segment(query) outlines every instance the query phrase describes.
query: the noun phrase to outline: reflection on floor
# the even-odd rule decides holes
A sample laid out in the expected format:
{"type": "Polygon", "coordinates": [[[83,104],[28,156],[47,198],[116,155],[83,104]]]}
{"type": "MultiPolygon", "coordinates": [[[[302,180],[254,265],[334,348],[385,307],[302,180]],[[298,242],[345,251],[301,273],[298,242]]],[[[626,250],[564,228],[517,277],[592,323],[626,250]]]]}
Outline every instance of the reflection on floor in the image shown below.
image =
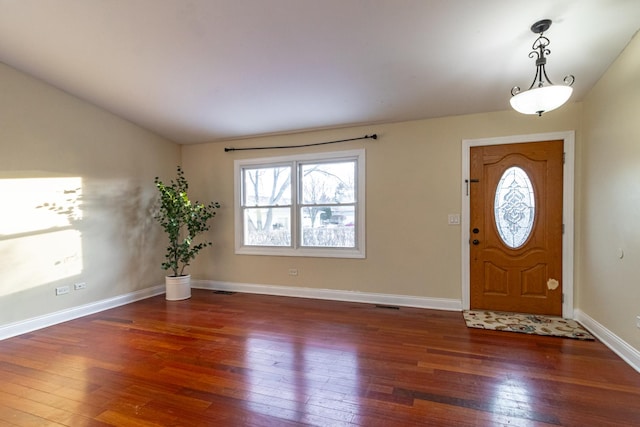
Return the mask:
{"type": "Polygon", "coordinates": [[[389,309],[365,304],[243,294],[221,294],[195,289],[191,300],[170,302],[159,296],[0,342],[0,422],[18,425],[146,425],[287,426],[308,425],[331,426],[397,426],[420,425],[448,426],[543,425],[640,425],[640,375],[599,342],[575,340],[467,328],[460,313],[409,308],[389,309]]]}

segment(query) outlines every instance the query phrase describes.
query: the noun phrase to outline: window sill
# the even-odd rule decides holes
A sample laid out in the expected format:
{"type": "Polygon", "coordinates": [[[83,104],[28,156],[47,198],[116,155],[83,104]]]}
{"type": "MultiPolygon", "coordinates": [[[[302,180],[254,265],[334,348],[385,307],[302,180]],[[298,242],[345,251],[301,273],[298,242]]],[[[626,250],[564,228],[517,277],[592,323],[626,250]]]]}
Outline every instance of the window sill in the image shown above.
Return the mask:
{"type": "Polygon", "coordinates": [[[254,247],[244,246],[235,250],[235,254],[240,255],[276,256],[308,257],[329,258],[362,259],[366,258],[365,251],[351,248],[300,248],[296,249],[288,248],[266,247],[254,247]]]}

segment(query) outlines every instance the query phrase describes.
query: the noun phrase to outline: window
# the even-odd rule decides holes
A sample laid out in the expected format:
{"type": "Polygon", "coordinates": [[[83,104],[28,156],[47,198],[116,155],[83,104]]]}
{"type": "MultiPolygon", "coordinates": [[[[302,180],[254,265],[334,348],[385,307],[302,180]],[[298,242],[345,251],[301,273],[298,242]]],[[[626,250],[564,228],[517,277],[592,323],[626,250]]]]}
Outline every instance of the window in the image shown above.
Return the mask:
{"type": "Polygon", "coordinates": [[[365,228],[364,204],[365,186],[364,150],[348,151],[235,161],[236,225],[236,254],[365,258],[364,232],[365,228]]]}
{"type": "Polygon", "coordinates": [[[523,245],[529,237],[533,229],[535,214],[535,198],[532,184],[527,173],[519,167],[514,166],[504,172],[497,186],[494,204],[494,218],[502,241],[509,247],[514,249],[523,245]]]}

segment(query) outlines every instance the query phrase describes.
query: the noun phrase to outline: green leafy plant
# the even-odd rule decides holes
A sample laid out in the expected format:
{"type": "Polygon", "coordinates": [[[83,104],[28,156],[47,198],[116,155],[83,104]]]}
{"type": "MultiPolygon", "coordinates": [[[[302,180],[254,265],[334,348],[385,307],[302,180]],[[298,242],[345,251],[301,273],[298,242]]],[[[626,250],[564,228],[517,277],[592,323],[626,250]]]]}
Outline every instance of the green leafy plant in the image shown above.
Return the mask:
{"type": "Polygon", "coordinates": [[[154,217],[160,224],[168,236],[170,242],[165,255],[166,261],[162,263],[162,269],[173,271],[173,276],[184,276],[184,270],[202,249],[212,245],[211,240],[198,243],[193,243],[196,237],[210,229],[209,220],[216,215],[216,209],[221,208],[218,202],[212,202],[206,205],[197,201],[191,202],[188,196],[188,182],[184,176],[182,168],[178,165],[176,181],[171,180],[169,184],[165,184],[157,176],[154,181],[159,193],[159,205],[154,217]]]}

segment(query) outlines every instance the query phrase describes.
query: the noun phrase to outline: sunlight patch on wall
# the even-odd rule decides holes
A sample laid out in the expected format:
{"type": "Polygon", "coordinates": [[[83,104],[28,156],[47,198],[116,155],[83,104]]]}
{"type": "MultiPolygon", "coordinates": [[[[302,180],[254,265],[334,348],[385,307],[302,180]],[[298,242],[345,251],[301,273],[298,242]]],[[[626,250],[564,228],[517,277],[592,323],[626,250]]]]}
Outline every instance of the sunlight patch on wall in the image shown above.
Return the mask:
{"type": "Polygon", "coordinates": [[[82,179],[78,177],[67,177],[63,178],[0,179],[0,193],[4,200],[3,207],[0,211],[0,236],[10,236],[22,233],[45,230],[57,227],[64,227],[71,226],[83,217],[80,207],[82,184],[82,179]]]}
{"type": "Polygon", "coordinates": [[[81,200],[82,192],[82,179],[78,177],[56,178],[0,179],[0,191],[3,201],[0,211],[0,268],[4,273],[0,285],[0,296],[6,295],[42,285],[80,274],[83,268],[81,234],[77,228],[78,222],[82,220],[81,200]]]}

